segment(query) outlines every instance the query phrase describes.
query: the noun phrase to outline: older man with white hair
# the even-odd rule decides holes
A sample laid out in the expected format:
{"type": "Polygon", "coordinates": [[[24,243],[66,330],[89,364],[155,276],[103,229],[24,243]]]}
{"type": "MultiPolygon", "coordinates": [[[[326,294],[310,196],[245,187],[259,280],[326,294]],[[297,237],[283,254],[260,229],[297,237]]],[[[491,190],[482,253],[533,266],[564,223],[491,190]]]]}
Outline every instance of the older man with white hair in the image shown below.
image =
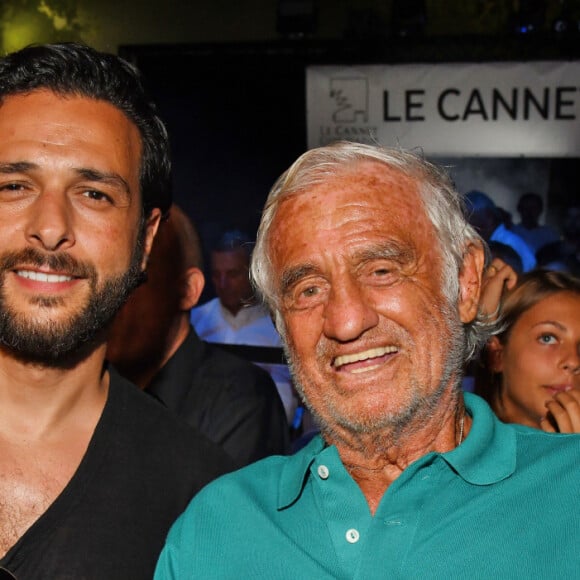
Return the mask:
{"type": "Polygon", "coordinates": [[[490,327],[478,311],[485,260],[484,242],[464,218],[461,200],[442,171],[412,153],[350,143],[340,143],[305,153],[275,184],[266,203],[252,265],[253,278],[275,314],[301,395],[321,426],[321,434],[294,456],[269,458],[206,486],[173,527],[156,572],[156,578],[314,578],[318,579],[431,578],[572,578],[578,576],[579,437],[549,434],[499,421],[484,401],[460,389],[463,366],[476,347],[486,340],[490,327]]]}

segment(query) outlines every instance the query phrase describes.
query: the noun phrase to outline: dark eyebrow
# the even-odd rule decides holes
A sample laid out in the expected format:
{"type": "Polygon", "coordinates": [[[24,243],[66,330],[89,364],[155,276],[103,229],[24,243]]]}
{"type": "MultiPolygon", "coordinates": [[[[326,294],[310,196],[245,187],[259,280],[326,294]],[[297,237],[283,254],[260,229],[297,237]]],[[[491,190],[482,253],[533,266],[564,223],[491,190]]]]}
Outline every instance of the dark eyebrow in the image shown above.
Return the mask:
{"type": "Polygon", "coordinates": [[[305,277],[312,274],[318,273],[319,269],[310,264],[305,264],[289,268],[284,271],[281,277],[280,286],[280,294],[283,296],[298,282],[305,277]]]}
{"type": "Polygon", "coordinates": [[[28,162],[15,162],[13,163],[0,163],[0,173],[5,174],[24,172],[34,169],[38,169],[38,165],[28,162]]]}
{"type": "Polygon", "coordinates": [[[128,194],[130,193],[130,188],[126,180],[116,173],[108,173],[99,171],[94,169],[84,168],[77,168],[75,171],[84,178],[92,181],[106,183],[122,189],[128,194]]]}
{"type": "MultiPolygon", "coordinates": [[[[130,188],[127,182],[119,175],[115,173],[102,172],[95,169],[85,168],[76,168],[76,173],[82,177],[91,181],[106,183],[119,188],[129,195],[130,188]]],[[[23,173],[33,170],[39,169],[39,165],[30,162],[20,161],[22,162],[4,163],[0,163],[0,174],[23,173]]]]}

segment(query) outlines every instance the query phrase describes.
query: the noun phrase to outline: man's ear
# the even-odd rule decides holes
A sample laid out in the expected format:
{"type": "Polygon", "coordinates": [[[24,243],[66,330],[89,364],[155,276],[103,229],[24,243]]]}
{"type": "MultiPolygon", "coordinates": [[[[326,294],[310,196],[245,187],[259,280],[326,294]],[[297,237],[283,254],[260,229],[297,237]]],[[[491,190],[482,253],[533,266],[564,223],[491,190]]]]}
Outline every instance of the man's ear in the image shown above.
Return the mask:
{"type": "Polygon", "coordinates": [[[486,347],[486,351],[487,363],[490,369],[495,373],[499,373],[503,372],[503,346],[498,337],[494,336],[489,339],[486,347]]]}
{"type": "Polygon", "coordinates": [[[189,310],[197,305],[199,299],[205,285],[205,278],[203,273],[199,268],[191,267],[183,274],[179,281],[180,287],[180,308],[182,311],[189,310]]]}
{"type": "Polygon", "coordinates": [[[154,208],[146,220],[143,251],[143,257],[141,267],[143,271],[146,269],[154,239],[156,235],[160,222],[161,216],[161,212],[159,208],[154,208]]]}
{"type": "Polygon", "coordinates": [[[459,312],[460,318],[463,323],[468,323],[472,321],[477,314],[482,287],[482,282],[485,259],[485,252],[483,246],[475,243],[470,243],[465,253],[462,267],[459,273],[459,284],[460,288],[459,303],[459,312]]]}

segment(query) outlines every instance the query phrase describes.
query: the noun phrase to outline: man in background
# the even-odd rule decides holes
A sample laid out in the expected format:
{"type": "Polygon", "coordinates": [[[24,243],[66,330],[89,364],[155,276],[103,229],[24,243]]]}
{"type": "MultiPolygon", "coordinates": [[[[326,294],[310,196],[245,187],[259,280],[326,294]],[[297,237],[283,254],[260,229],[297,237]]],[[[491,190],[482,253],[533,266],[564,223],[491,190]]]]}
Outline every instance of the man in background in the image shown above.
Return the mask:
{"type": "Polygon", "coordinates": [[[518,235],[530,246],[535,255],[542,248],[547,245],[559,242],[561,238],[560,234],[552,227],[548,225],[542,225],[538,222],[544,209],[544,205],[542,197],[538,194],[534,192],[526,192],[518,199],[517,210],[520,215],[520,222],[514,225],[512,229],[518,235]]]}
{"type": "Polygon", "coordinates": [[[527,272],[535,268],[537,263],[533,250],[522,238],[505,225],[506,220],[503,209],[498,207],[488,195],[478,190],[472,190],[466,194],[466,208],[468,221],[473,226],[486,242],[497,242],[511,247],[520,257],[523,271],[527,272]]]}
{"type": "Polygon", "coordinates": [[[222,447],[239,467],[269,455],[287,453],[289,443],[289,429],[283,407],[275,385],[268,373],[257,366],[200,339],[190,324],[190,310],[196,305],[205,283],[199,237],[188,217],[177,206],[171,206],[168,221],[161,224],[149,258],[146,282],[134,291],[115,319],[109,334],[107,357],[124,376],[159,399],[176,414],[222,447]]]}
{"type": "Polygon", "coordinates": [[[263,349],[243,349],[239,352],[251,352],[246,356],[268,371],[274,380],[286,411],[288,422],[292,422],[297,403],[288,368],[283,359],[282,344],[280,337],[272,322],[269,312],[264,306],[256,301],[249,277],[249,267],[254,241],[246,234],[238,230],[234,229],[225,231],[211,251],[210,260],[211,278],[217,297],[191,310],[191,321],[201,339],[214,343],[255,347],[271,347],[263,349]],[[264,360],[263,354],[255,355],[256,350],[266,352],[268,360],[264,360]]]}

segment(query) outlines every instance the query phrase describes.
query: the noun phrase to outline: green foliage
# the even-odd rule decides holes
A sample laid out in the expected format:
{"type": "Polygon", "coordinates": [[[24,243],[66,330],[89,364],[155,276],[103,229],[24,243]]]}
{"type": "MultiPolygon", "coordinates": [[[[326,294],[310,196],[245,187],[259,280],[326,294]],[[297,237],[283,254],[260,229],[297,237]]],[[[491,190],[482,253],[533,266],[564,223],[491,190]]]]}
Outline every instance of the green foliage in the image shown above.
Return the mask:
{"type": "Polygon", "coordinates": [[[4,53],[16,50],[32,43],[59,42],[81,40],[82,27],[77,14],[77,2],[73,0],[4,0],[0,6],[0,45],[4,53]]]}

